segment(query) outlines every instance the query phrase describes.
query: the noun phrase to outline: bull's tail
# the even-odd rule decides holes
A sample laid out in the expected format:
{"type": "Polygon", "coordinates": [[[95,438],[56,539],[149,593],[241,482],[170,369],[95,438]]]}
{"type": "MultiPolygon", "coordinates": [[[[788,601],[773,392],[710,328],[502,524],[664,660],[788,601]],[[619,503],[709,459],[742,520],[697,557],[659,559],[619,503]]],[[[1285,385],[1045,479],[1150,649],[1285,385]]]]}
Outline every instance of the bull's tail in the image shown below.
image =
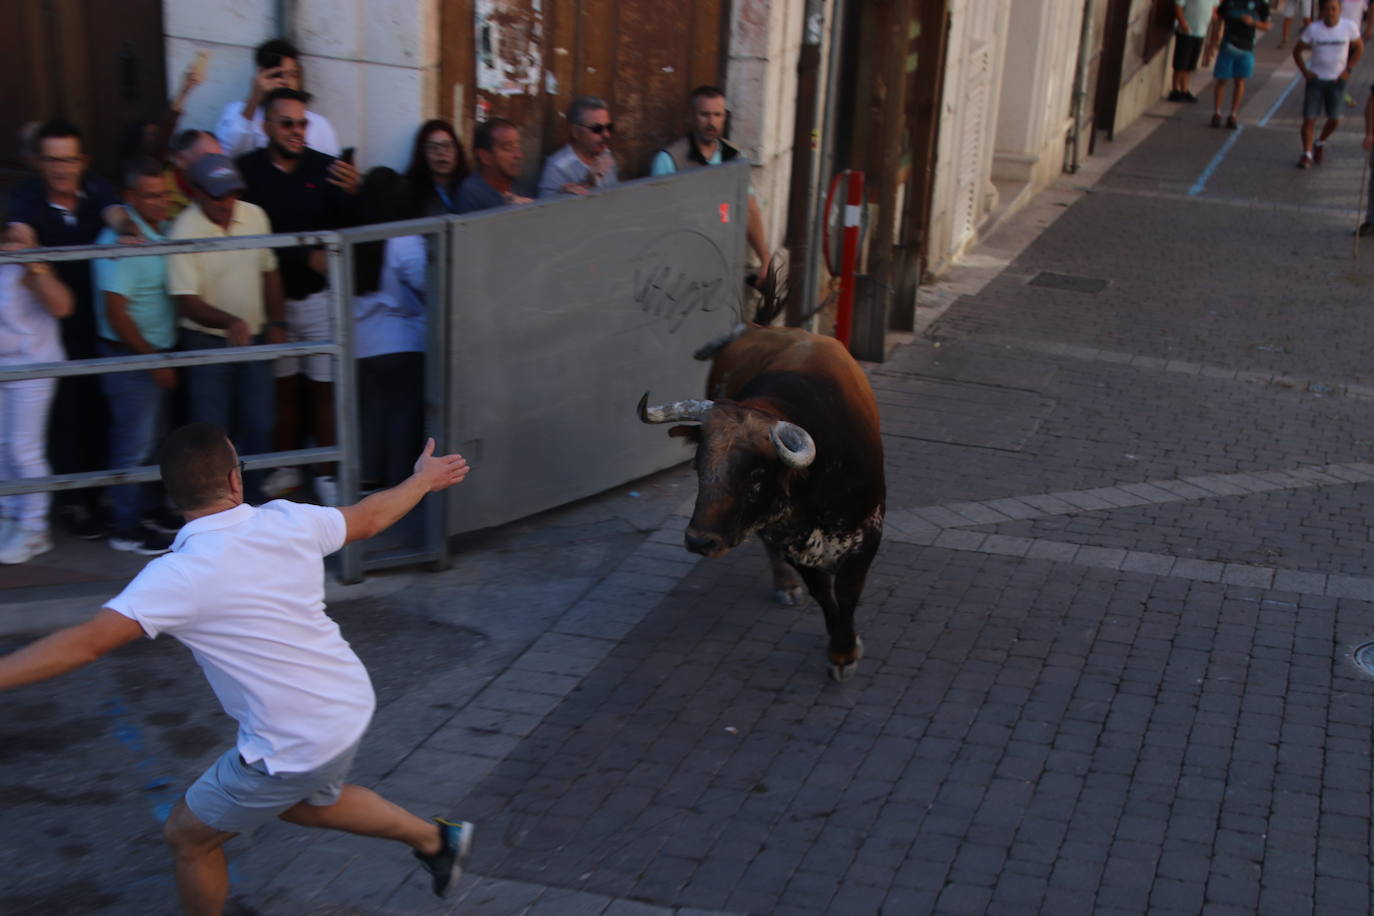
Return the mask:
{"type": "Polygon", "coordinates": [[[782,313],[788,297],[787,269],[780,254],[774,254],[763,276],[755,281],[754,286],[760,296],[759,303],[752,318],[754,323],[763,326],[769,325],[782,313]]]}

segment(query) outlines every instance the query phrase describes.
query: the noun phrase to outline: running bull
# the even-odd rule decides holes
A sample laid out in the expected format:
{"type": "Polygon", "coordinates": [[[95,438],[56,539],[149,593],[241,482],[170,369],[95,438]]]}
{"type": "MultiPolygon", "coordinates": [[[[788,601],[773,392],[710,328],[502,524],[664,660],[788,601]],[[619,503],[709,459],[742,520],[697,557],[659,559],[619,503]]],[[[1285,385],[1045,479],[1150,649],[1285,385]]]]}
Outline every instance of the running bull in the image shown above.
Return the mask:
{"type": "Polygon", "coordinates": [[[695,442],[699,492],[685,538],[686,549],[708,557],[720,557],[757,530],[769,553],[778,600],[784,604],[800,603],[802,582],[825,614],[831,677],[841,681],[851,678],[864,651],[853,622],[868,569],[880,543],[885,505],[883,454],[876,401],[863,371],[838,341],[794,328],[765,327],[747,324],[695,354],[700,359],[714,359],[707,381],[707,400],[691,400],[650,407],[647,392],[637,407],[643,423],[692,423],[673,427],[668,433],[695,442]]]}

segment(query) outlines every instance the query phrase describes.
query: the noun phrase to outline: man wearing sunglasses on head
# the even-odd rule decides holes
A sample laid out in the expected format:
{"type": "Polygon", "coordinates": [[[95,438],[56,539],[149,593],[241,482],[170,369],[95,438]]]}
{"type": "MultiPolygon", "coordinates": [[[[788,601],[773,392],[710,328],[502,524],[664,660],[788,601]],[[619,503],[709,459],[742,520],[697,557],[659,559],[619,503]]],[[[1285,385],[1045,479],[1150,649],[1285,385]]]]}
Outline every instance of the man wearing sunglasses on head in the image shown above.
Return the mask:
{"type": "Polygon", "coordinates": [[[547,197],[562,194],[585,195],[597,189],[619,184],[617,165],[610,146],[613,127],[607,104],[600,97],[580,96],[573,100],[567,112],[569,144],[547,157],[539,183],[538,197],[547,197]]]}

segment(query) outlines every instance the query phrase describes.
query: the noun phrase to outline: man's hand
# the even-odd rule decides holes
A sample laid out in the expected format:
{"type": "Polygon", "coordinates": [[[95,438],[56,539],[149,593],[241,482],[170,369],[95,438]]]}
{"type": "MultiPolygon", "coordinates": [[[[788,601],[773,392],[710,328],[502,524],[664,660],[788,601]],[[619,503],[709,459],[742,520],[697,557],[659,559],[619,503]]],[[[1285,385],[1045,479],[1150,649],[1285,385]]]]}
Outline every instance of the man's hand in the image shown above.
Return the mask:
{"type": "Polygon", "coordinates": [[[563,192],[577,195],[584,196],[590,193],[589,188],[582,184],[569,182],[562,185],[560,189],[563,192]]]}
{"type": "Polygon", "coordinates": [[[531,203],[533,199],[516,194],[511,191],[505,191],[502,196],[504,203],[508,205],[514,205],[531,203]]]}
{"type": "Polygon", "coordinates": [[[178,382],[175,370],[169,367],[150,369],[149,373],[157,387],[161,389],[167,390],[176,389],[178,382]]]}
{"type": "Polygon", "coordinates": [[[328,257],[324,248],[317,248],[310,251],[307,257],[307,266],[321,276],[328,276],[328,257]]]}
{"type": "Polygon", "coordinates": [[[282,344],[287,342],[285,327],[280,324],[274,323],[270,323],[265,327],[264,334],[264,339],[266,344],[282,344]]]}
{"type": "Polygon", "coordinates": [[[429,438],[414,467],[414,473],[426,486],[428,492],[438,492],[462,481],[467,475],[469,466],[465,458],[459,454],[454,454],[436,457],[433,453],[436,446],[434,438],[429,438]]]}
{"type": "Polygon", "coordinates": [[[226,330],[227,341],[229,346],[248,346],[252,341],[252,333],[248,324],[241,319],[235,318],[226,330]]]}
{"type": "Polygon", "coordinates": [[[348,194],[353,195],[359,193],[360,183],[359,174],[355,166],[341,159],[335,159],[328,168],[328,181],[348,194]]]}

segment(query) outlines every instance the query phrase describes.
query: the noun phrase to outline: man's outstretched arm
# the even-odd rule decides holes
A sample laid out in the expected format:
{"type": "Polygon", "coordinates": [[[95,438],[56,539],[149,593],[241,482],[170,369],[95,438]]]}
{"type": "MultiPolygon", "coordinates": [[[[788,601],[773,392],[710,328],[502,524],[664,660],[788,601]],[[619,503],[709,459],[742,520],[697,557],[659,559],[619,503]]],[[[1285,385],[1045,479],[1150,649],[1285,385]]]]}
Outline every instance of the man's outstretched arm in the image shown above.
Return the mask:
{"type": "Polygon", "coordinates": [[[413,475],[396,486],[373,494],[354,505],[338,509],[344,516],[347,528],[346,543],[372,537],[385,530],[406,515],[427,493],[440,491],[461,481],[466,477],[469,467],[462,455],[434,456],[435,442],[431,437],[416,463],[413,475]]]}
{"type": "Polygon", "coordinates": [[[86,665],[116,648],[145,635],[141,626],[134,620],[108,608],[103,608],[86,622],[59,630],[21,649],[0,658],[0,689],[6,689],[45,680],[86,665]]]}

